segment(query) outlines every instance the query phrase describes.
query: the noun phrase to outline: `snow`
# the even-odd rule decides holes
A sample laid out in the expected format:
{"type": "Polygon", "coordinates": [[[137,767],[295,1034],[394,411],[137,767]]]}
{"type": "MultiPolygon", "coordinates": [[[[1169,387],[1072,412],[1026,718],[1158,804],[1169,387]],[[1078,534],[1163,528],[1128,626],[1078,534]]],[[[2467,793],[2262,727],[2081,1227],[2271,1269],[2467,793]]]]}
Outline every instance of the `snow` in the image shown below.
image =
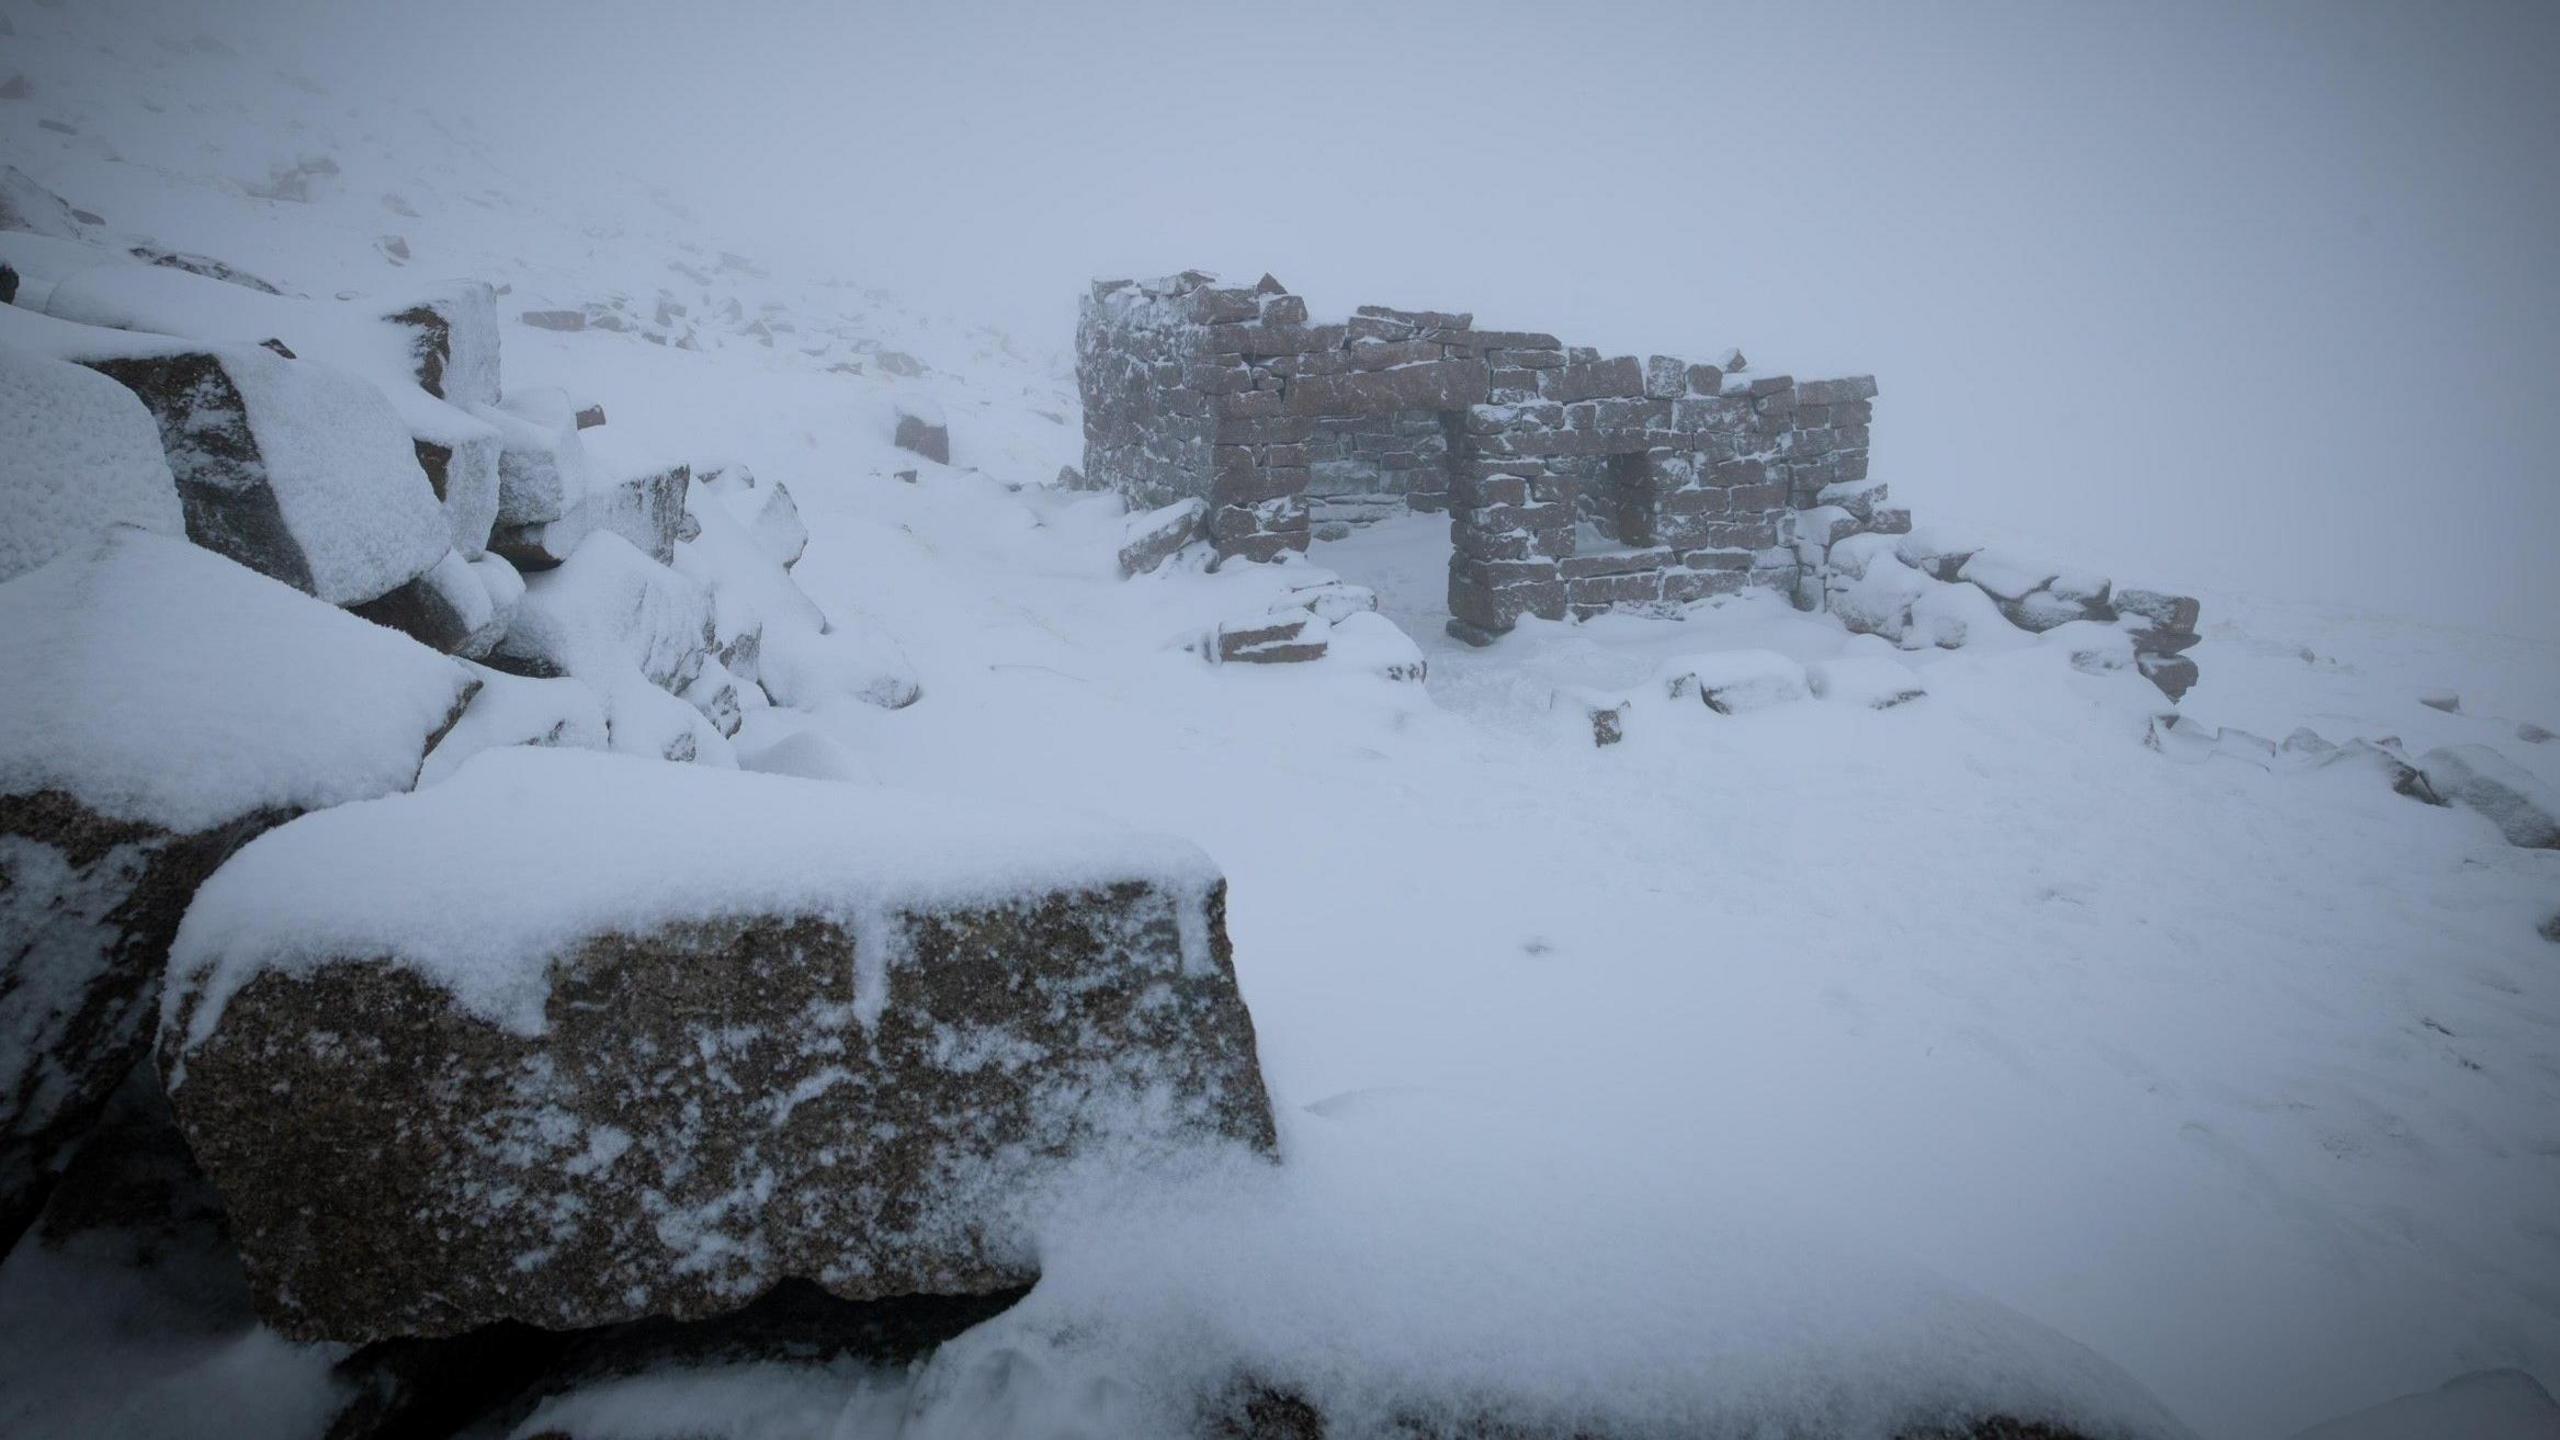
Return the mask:
{"type": "Polygon", "coordinates": [[[183,517],[156,425],[148,411],[121,384],[74,365],[0,346],[0,582],[16,576],[69,549],[91,545],[108,525],[124,524],[171,536],[184,535],[183,517]]]}
{"type": "Polygon", "coordinates": [[[1663,664],[1657,673],[1671,699],[1697,698],[1719,715],[1743,714],[1806,699],[1808,691],[1805,668],[1797,661],[1772,651],[1747,649],[1678,657],[1663,664]]]}
{"type": "Polygon", "coordinates": [[[182,541],[126,529],[0,586],[0,710],[0,794],[66,789],[99,814],[191,833],[265,807],[318,808],[405,789],[414,778],[428,738],[461,701],[469,679],[456,662],[182,541]]]}
{"type": "MultiPolygon", "coordinates": [[[[1913,1265],[2092,1346],[2208,1437],[2258,1440],[2493,1365],[2560,1378],[2551,1197],[2560,1193],[2560,984],[2546,939],[2560,872],[2477,815],[2395,796],[2375,765],[2183,764],[2140,743],[2162,697],[2136,676],[2073,669],[2088,636],[2020,634],[1975,585],[1902,582],[1925,701],[1879,710],[1824,700],[1736,721],[1664,701],[1607,750],[1547,709],[1557,692],[1636,695],[1668,657],[1765,649],[1819,672],[1861,652],[1836,622],[1751,594],[1668,618],[1530,624],[1484,652],[1445,639],[1446,519],[1401,516],[1316,548],[1311,561],[1118,582],[1102,572],[1124,519],[1115,498],[1047,490],[1080,441],[1062,332],[1009,338],[822,277],[719,266],[718,216],[687,223],[610,177],[528,177],[461,112],[426,120],[160,47],[105,1],[15,11],[26,66],[82,99],[77,143],[0,113],[17,164],[138,235],[220,255],[312,295],[385,289],[375,238],[395,225],[426,266],[512,284],[508,312],[633,297],[636,330],[661,286],[692,307],[682,336],[506,329],[508,376],[604,401],[618,430],[670,454],[734,456],[791,492],[812,536],[793,599],[768,587],[758,604],[870,621],[899,643],[925,699],[898,712],[856,703],[750,714],[736,744],[744,765],[826,777],[837,811],[881,787],[1086,809],[1199,840],[1232,878],[1230,921],[1289,1160],[1274,1177],[1138,1192],[1126,1217],[1057,1227],[1034,1309],[947,1358],[909,1428],[993,1434],[1116,1403],[1097,1376],[1169,1336],[1167,1380],[1214,1351],[1320,1373],[1367,1340],[1394,1366],[1520,1356],[1519,1387],[1570,1399],[1607,1375],[1628,1405],[1677,1406],[1691,1373],[1786,1378],[1790,1351],[1862,1326],[1867,1310],[1791,1284],[1853,1249],[1884,1258],[1871,1335],[1886,1346],[1929,1311],[1913,1265]],[[1368,586],[1430,664],[1427,685],[1385,685],[1348,664],[1210,667],[1164,648],[1335,571],[1368,586]],[[981,469],[899,486],[886,417],[909,391],[938,400],[981,469]],[[336,157],[339,192],[294,205],[239,192],[306,148],[336,157]],[[706,319],[729,301],[793,321],[773,348],[706,319]],[[925,357],[929,380],[830,371],[888,348],[925,357]],[[1573,1330],[1618,1277],[1630,1304],[1587,1344],[1573,1330]],[[1049,1334],[1064,1315],[1124,1320],[1079,1348],[1049,1334]],[[1730,1327],[1714,1308],[1727,1280],[1768,1303],[1730,1327]],[[142,84],[166,96],[168,116],[117,100],[142,84]],[[1608,1371],[1610,1342],[1660,1365],[1608,1371]]],[[[2519,726],[2560,727],[2560,651],[2510,636],[2250,593],[2204,592],[2203,682],[2180,706],[2205,731],[2491,746],[2546,785],[2560,782],[2560,746],[2516,744],[2519,726]],[[2418,703],[2457,690],[2463,714],[2418,703]]],[[[178,1430],[231,1404],[91,1320],[100,1286],[60,1285],[32,1300],[46,1328],[77,1331],[48,1392],[178,1430]]],[[[1960,532],[2184,590],[2184,552],[2092,554],[2031,529],[1960,532]]],[[[1881,445],[1878,472],[1930,517],[1947,480],[1896,472],[1881,445]]],[[[307,1371],[261,1371],[269,1403],[319,1381],[307,1371]]],[[[2080,498],[2060,471],[2036,479],[2066,520],[2080,498]]],[[[1898,545],[1912,557],[1969,550],[1923,530],[1898,545]]],[[[43,319],[0,310],[0,342],[43,319]]]]}
{"type": "Polygon", "coordinates": [[[506,746],[547,745],[600,750],[607,748],[606,713],[593,688],[569,678],[533,679],[475,666],[470,671],[480,684],[459,719],[427,755],[418,775],[419,786],[436,784],[452,776],[467,759],[489,749],[506,746]]]}
{"type": "Polygon", "coordinates": [[[2304,1430],[2294,1440],[2503,1440],[2553,1440],[2560,1435],[2560,1404],[2531,1376],[2515,1369],[2505,1369],[2462,1375],[2429,1392],[2410,1395],[2304,1430]]]}
{"type": "Polygon", "coordinates": [[[879,954],[878,923],[893,910],[993,905],[1029,892],[1140,880],[1172,888],[1186,905],[1200,904],[1219,873],[1195,845],[1075,815],[960,800],[927,792],[869,789],[855,801],[838,785],[551,748],[505,747],[477,754],[435,785],[387,803],[351,804],[303,817],[252,842],[200,889],[172,950],[164,1023],[175,1023],[183,996],[204,995],[184,1039],[190,1049],[217,1026],[225,1001],[258,972],[302,973],[338,957],[383,957],[414,968],[472,1013],[525,1034],[540,1032],[550,962],[589,936],[645,930],[681,919],[750,915],[826,915],[856,927],[858,953],[879,954]]]}
{"type": "Polygon", "coordinates": [[[563,565],[525,578],[514,621],[498,652],[503,658],[545,666],[557,673],[603,676],[634,668],[658,686],[678,687],[692,678],[709,646],[710,598],[692,580],[649,559],[618,534],[600,531],[587,536],[563,565]]]}
{"type": "Polygon", "coordinates": [[[1883,710],[1925,696],[1926,685],[1912,669],[1888,654],[1867,653],[1814,662],[1806,667],[1808,685],[1814,697],[1833,702],[1883,710]]]}

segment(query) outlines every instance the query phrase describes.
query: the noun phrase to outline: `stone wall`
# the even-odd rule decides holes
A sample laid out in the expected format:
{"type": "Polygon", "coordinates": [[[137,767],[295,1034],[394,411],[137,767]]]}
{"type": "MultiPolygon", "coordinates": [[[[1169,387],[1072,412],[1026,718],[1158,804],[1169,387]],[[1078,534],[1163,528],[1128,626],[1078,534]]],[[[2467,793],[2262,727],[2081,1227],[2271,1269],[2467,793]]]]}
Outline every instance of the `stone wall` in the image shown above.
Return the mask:
{"type": "Polygon", "coordinates": [[[1307,443],[1311,518],[1320,533],[1327,524],[1358,525],[1411,509],[1434,511],[1445,508],[1452,429],[1442,415],[1428,409],[1349,417],[1319,417],[1307,443]]]}
{"type": "MultiPolygon", "coordinates": [[[[1266,561],[1308,546],[1312,521],[1356,522],[1401,509],[1451,514],[1450,632],[1486,644],[1528,615],[1561,621],[1623,608],[1674,607],[1755,586],[1788,593],[1801,608],[1844,611],[1828,558],[1851,535],[1907,535],[1911,519],[1867,473],[1876,384],[1871,376],[1819,379],[1752,375],[1738,353],[1708,364],[1668,356],[1608,357],[1540,332],[1478,330],[1471,315],[1362,306],[1342,323],[1312,323],[1305,302],[1267,274],[1253,287],[1222,287],[1195,270],[1161,280],[1098,282],[1084,304],[1077,345],[1086,416],[1086,476],[1145,509],[1195,497],[1204,503],[1201,527],[1221,558],[1266,561]]],[[[2005,605],[2040,623],[2049,616],[2117,619],[2104,604],[2072,610],[2053,597],[2005,605]]],[[[2193,601],[2152,629],[2192,639],[2193,601]]],[[[2156,640],[2142,652],[2145,670],[2188,665],[2156,640]]]]}

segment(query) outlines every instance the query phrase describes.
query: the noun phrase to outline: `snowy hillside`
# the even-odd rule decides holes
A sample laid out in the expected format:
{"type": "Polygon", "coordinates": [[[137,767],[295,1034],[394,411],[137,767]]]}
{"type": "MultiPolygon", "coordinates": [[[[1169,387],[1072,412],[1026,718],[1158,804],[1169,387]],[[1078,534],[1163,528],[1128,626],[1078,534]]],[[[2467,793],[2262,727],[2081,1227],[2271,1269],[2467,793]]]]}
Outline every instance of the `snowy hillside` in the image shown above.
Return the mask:
{"type": "MultiPolygon", "coordinates": [[[[408,1328],[364,1329],[358,1255],[493,1254],[521,1238],[461,1207],[274,1277],[277,1235],[330,1233],[287,1196],[219,1206],[187,1159],[137,1144],[171,1086],[217,1190],[257,1173],[259,1124],[351,1125],[328,1068],[364,1046],[273,996],[350,955],[383,972],[345,994],[390,1049],[501,1055],[529,1076],[568,962],[645,929],[686,926],[682,965],[623,973],[604,1012],[751,953],[759,1033],[666,1032],[667,1066],[616,1096],[636,1119],[543,1138],[561,1232],[628,1201],[602,1279],[548,1311],[565,1331],[619,1313],[713,1315],[782,1278],[903,1297],[903,1254],[852,1281],[793,1268],[794,1247],[893,1221],[964,1294],[1027,1294],[909,1352],[729,1351],[530,1381],[404,1433],[591,1437],[1254,1434],[1948,1435],[2000,1415],[2067,1428],[1971,1433],[2274,1437],[2484,1370],[2560,1379],[2560,830],[2560,647],[2201,589],[2200,683],[2174,704],[2084,624],[1900,646],[1768,592],[1520,628],[1484,649],[1449,637],[1447,517],[1397,514],[1280,563],[1209,566],[1199,545],[1124,579],[1124,502],[1059,483],[1084,454],[1070,328],[1016,335],[903,306],[894,276],[792,274],[754,254],[752,216],[696,216],[645,177],[524,173],[462,113],[413,113],[287,70],[155,8],[0,2],[0,257],[23,276],[0,320],[0,435],[47,435],[89,403],[107,456],[0,456],[0,484],[34,489],[79,464],[147,495],[124,510],[21,507],[80,543],[0,549],[0,617],[69,620],[8,635],[0,792],[112,792],[117,824],[275,826],[212,874],[133,1023],[158,1036],[47,1213],[0,1265],[0,1432],[24,1435],[358,1435],[357,1341],[458,1332],[505,1283],[403,1301],[408,1328]],[[183,543],[142,424],[82,385],[114,360],[166,362],[183,341],[247,375],[327,364],[386,392],[398,482],[422,414],[592,467],[594,493],[687,466],[658,551],[600,528],[569,555],[448,549],[437,493],[408,488],[431,536],[402,576],[461,572],[486,634],[470,668],[329,608],[383,592],[284,588],[183,543]],[[731,1096],[776,1138],[843,1097],[842,1037],[912,1011],[939,1108],[842,1145],[931,1180],[920,1217],[832,1170],[783,1218],[786,1163],[724,1132],[652,1175],[720,1171],[719,1194],[669,1199],[612,1169],[644,1122],[731,1096]],[[470,407],[352,358],[383,312],[457,280],[489,285],[505,400],[470,407]],[[1027,912],[1042,956],[1089,955],[1111,982],[1039,974],[1043,1029],[964,1021],[899,987],[1027,912]],[[1074,1054],[987,1171],[896,1148],[1051,1056],[1074,1054]],[[1334,641],[1310,664],[1213,663],[1219,633],[1278,611],[1324,614],[1334,641]],[[1110,1138],[1015,1193],[1000,1164],[1067,1132],[1110,1138]],[[261,361],[261,328],[309,323],[314,357],[261,361]],[[188,269],[216,296],[117,312],[188,269]],[[727,1250],[728,1209],[772,1205],[750,1255],[727,1250]],[[857,973],[793,967],[845,936],[857,973]],[[191,684],[236,706],[155,709],[191,684]],[[419,1040],[421,994],[460,1017],[419,1040]],[[625,1273],[663,1243],[670,1273],[625,1273]]],[[[425,1068],[385,1112],[469,1112],[479,1077],[425,1068]]],[[[349,1144],[341,1182],[370,1204],[407,1161],[349,1144]]],[[[14,1020],[0,1070],[27,1091],[58,1083],[14,1020]]],[[[0,960],[36,974],[33,904],[0,924],[0,960]]],[[[515,1362],[445,1352],[381,1393],[515,1362]]],[[[39,849],[9,809],[7,864],[39,849]]],[[[2041,555],[2036,535],[1967,537],[2041,555]]]]}

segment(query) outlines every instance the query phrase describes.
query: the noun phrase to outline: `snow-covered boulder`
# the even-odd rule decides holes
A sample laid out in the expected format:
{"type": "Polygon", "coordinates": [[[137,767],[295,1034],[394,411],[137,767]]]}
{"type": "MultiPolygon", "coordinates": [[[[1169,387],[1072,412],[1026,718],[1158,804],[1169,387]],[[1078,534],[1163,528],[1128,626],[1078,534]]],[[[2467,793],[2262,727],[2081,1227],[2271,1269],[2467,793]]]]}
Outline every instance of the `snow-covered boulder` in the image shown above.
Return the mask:
{"type": "Polygon", "coordinates": [[[745,527],[746,534],[788,571],[805,551],[810,536],[789,490],[779,482],[762,482],[746,466],[731,464],[700,470],[694,484],[714,497],[745,527]]]}
{"type": "Polygon", "coordinates": [[[0,346],[0,581],[22,574],[68,549],[92,547],[108,526],[123,524],[173,536],[184,534],[184,517],[153,417],[123,385],[76,365],[0,346]]]}
{"type": "Polygon", "coordinates": [[[585,508],[592,482],[585,446],[579,437],[574,408],[565,390],[536,388],[509,394],[503,406],[480,408],[475,415],[495,427],[499,437],[498,500],[490,547],[524,570],[545,569],[565,561],[591,528],[591,516],[585,508]]]}
{"type": "Polygon", "coordinates": [[[123,528],[0,586],[0,806],[0,1247],[20,1229],[67,1148],[141,1052],[143,1007],[188,897],[202,876],[243,841],[298,812],[408,788],[432,737],[450,723],[474,683],[461,665],[183,541],[123,528]]]}
{"type": "Polygon", "coordinates": [[[429,290],[408,304],[319,301],[287,297],[164,266],[112,264],[85,267],[55,284],[47,301],[48,314],[74,322],[235,346],[282,345],[293,357],[353,374],[376,387],[409,431],[416,460],[448,516],[451,544],[469,560],[480,555],[494,517],[498,436],[494,429],[457,406],[495,402],[499,385],[495,329],[489,286],[462,282],[429,290]]]}
{"type": "Polygon", "coordinates": [[[490,749],[514,746],[553,746],[604,751],[608,746],[605,710],[594,689],[570,678],[531,679],[479,666],[472,669],[480,683],[459,717],[426,756],[419,773],[419,786],[434,784],[452,776],[469,758],[490,749]]]}
{"type": "Polygon", "coordinates": [[[886,708],[901,708],[921,697],[921,684],[911,664],[892,638],[866,616],[851,614],[831,618],[801,592],[768,545],[761,542],[730,506],[737,493],[696,487],[689,510],[696,532],[677,546],[676,570],[702,586],[711,596],[714,652],[721,665],[738,678],[759,683],[773,704],[814,708],[833,697],[850,696],[886,708]]]}
{"type": "Polygon", "coordinates": [[[496,405],[501,397],[500,343],[493,288],[484,282],[455,282],[432,290],[410,305],[387,314],[385,322],[408,332],[407,353],[419,386],[433,397],[464,406],[496,405]]]}
{"type": "Polygon", "coordinates": [[[450,549],[439,562],[420,575],[379,598],[347,607],[364,618],[398,631],[441,653],[475,659],[487,656],[506,633],[511,617],[501,616],[479,568],[450,549]]]}
{"type": "Polygon", "coordinates": [[[1428,680],[1428,663],[1416,642],[1389,619],[1373,610],[1361,610],[1331,622],[1327,638],[1327,656],[1335,663],[1373,673],[1390,680],[1418,684],[1428,680]]]}
{"type": "Polygon", "coordinates": [[[687,498],[692,479],[689,465],[647,458],[609,439],[587,442],[590,487],[587,503],[589,528],[620,535],[660,564],[672,564],[677,542],[686,528],[687,498]]]}
{"type": "Polygon", "coordinates": [[[192,540],[336,605],[370,601],[425,571],[451,547],[448,523],[415,457],[410,435],[380,389],[353,374],[316,363],[285,358],[257,345],[212,345],[112,330],[0,307],[0,342],[88,366],[127,387],[153,415],[192,540]]]}
{"type": "Polygon", "coordinates": [[[943,410],[938,403],[919,397],[905,397],[896,402],[893,439],[895,445],[938,463],[949,464],[951,459],[950,436],[943,410]]]}
{"type": "Polygon", "coordinates": [[[1808,694],[1805,667],[1779,653],[1763,650],[1739,650],[1681,657],[1665,662],[1656,673],[1670,699],[1696,698],[1718,714],[1735,715],[1804,700],[1808,694]]]}
{"type": "Polygon", "coordinates": [[[555,1328],[728,1311],[794,1276],[848,1298],[992,1292],[1033,1279],[1032,1227],[1049,1179],[1072,1161],[1275,1144],[1249,1017],[1233,983],[1220,874],[1194,846],[1079,819],[889,791],[677,766],[551,748],[489,751],[417,794],[309,815],[246,847],[200,891],[173,953],[160,1056],[189,1145],[221,1191],[265,1316],[290,1336],[357,1342],[514,1320],[555,1328]]]}
{"type": "Polygon", "coordinates": [[[531,676],[576,675],[599,679],[632,669],[665,690],[679,690],[700,672],[713,644],[712,601],[702,587],[674,569],[657,564],[619,535],[600,531],[587,537],[565,564],[527,578],[512,623],[490,657],[496,667],[531,676]]]}
{"type": "Polygon", "coordinates": [[[2497,824],[2510,843],[2525,848],[2560,849],[2560,797],[2533,775],[2486,745],[2468,744],[2432,749],[2417,762],[2430,787],[2445,801],[2475,810],[2497,824]]]}
{"type": "Polygon", "coordinates": [[[1120,573],[1125,579],[1152,572],[1202,535],[1208,506],[1204,500],[1192,496],[1157,509],[1129,516],[1123,522],[1117,558],[1120,573]]]}
{"type": "Polygon", "coordinates": [[[1925,696],[1927,688],[1916,673],[1889,655],[1847,655],[1807,665],[1807,683],[1815,698],[1876,709],[1890,708],[1925,696]]]}

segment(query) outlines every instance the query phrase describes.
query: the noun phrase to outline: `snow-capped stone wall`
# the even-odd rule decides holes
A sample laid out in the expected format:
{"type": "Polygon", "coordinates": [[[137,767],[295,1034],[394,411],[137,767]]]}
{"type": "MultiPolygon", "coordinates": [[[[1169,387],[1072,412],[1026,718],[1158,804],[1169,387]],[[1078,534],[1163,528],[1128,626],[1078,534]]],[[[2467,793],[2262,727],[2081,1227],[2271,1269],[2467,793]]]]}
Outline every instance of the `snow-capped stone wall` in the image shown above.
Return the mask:
{"type": "Polygon", "coordinates": [[[1207,503],[1206,528],[1220,555],[1266,560],[1307,545],[1316,508],[1329,520],[1366,518],[1395,507],[1453,513],[1452,614],[1468,638],[1490,639],[1528,613],[1558,620],[1627,604],[1682,603],[1753,584],[1792,587],[1798,564],[1780,535],[1780,516],[1831,484],[1864,481],[1873,379],[1798,383],[1664,357],[1607,359],[1547,334],[1476,329],[1471,315],[1362,306],[1344,323],[1310,324],[1305,303],[1268,276],[1255,287],[1220,287],[1196,270],[1159,280],[1100,282],[1085,304],[1077,342],[1087,429],[1086,475],[1144,507],[1195,497],[1207,503]]]}
{"type": "Polygon", "coordinates": [[[1204,272],[1096,283],[1083,304],[1077,339],[1089,482],[1148,512],[1193,500],[1219,557],[1265,561],[1306,548],[1316,525],[1360,523],[1400,509],[1451,514],[1450,632],[1486,644],[1528,617],[1577,620],[1620,608],[1674,607],[1759,586],[1899,642],[1963,643],[1965,603],[1926,596],[1927,586],[1970,583],[1976,608],[2029,631],[2087,619],[2134,629],[2139,667],[2174,698],[2194,681],[2195,601],[2055,570],[2011,576],[1967,549],[1982,573],[1939,574],[1923,556],[1869,574],[1863,552],[1835,569],[1832,547],[1854,536],[1907,537],[1912,519],[1868,473],[1875,379],[1753,376],[1738,351],[1713,364],[1660,355],[1607,357],[1542,333],[1476,329],[1471,315],[1362,306],[1344,323],[1310,323],[1306,303],[1267,274],[1253,287],[1222,287],[1204,272]]]}

